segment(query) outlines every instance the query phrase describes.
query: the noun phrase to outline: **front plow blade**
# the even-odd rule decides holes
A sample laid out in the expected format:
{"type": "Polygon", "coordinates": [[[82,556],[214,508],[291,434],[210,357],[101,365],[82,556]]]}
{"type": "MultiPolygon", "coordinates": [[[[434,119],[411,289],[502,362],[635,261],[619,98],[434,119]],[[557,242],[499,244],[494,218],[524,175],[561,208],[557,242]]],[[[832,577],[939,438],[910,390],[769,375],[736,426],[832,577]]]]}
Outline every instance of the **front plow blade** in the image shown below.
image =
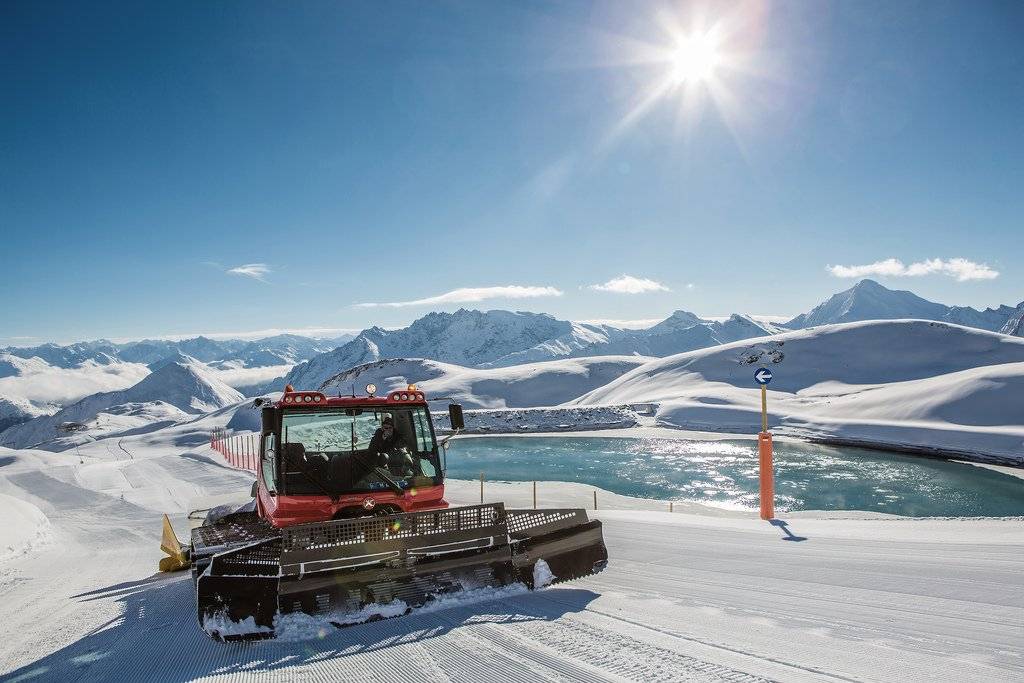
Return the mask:
{"type": "Polygon", "coordinates": [[[404,603],[407,609],[424,604],[438,594],[523,582],[532,588],[534,565],[543,558],[557,583],[600,571],[608,561],[599,521],[590,521],[583,510],[506,511],[502,503],[442,510],[299,525],[272,532],[272,536],[254,539],[250,532],[245,543],[236,547],[231,541],[233,534],[220,531],[212,555],[196,547],[197,536],[193,533],[193,558],[196,570],[198,617],[205,630],[220,638],[246,637],[245,629],[251,626],[249,638],[271,635],[278,615],[299,612],[323,616],[337,623],[371,605],[389,605],[389,614],[404,603]]]}
{"type": "Polygon", "coordinates": [[[507,513],[511,540],[515,551],[514,560],[520,580],[533,589],[534,566],[538,560],[544,560],[553,576],[551,583],[559,583],[601,572],[607,564],[608,554],[603,539],[602,526],[600,520],[589,520],[585,511],[578,509],[560,510],[512,510],[507,513]]]}

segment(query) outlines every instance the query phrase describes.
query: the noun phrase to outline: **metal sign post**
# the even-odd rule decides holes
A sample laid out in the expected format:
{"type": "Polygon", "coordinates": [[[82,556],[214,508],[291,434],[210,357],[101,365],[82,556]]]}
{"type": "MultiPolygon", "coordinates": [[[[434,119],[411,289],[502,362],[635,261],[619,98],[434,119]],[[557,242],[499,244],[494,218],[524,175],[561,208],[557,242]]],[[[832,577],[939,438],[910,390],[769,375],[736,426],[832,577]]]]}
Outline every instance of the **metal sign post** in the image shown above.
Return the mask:
{"type": "Polygon", "coordinates": [[[761,387],[762,429],[758,436],[760,496],[760,517],[764,520],[774,519],[774,486],[772,437],[768,430],[766,386],[773,379],[773,373],[768,368],[762,367],[755,370],[754,379],[761,387]]]}

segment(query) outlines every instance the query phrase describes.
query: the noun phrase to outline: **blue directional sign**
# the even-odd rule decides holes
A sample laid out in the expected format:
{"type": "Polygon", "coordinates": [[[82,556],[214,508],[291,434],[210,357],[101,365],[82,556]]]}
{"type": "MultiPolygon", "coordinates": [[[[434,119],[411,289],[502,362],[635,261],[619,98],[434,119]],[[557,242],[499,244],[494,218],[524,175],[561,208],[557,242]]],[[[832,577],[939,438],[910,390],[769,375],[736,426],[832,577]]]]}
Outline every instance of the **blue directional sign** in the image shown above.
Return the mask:
{"type": "Polygon", "coordinates": [[[756,382],[761,385],[766,385],[773,379],[773,374],[769,368],[761,367],[755,371],[754,376],[756,382]]]}

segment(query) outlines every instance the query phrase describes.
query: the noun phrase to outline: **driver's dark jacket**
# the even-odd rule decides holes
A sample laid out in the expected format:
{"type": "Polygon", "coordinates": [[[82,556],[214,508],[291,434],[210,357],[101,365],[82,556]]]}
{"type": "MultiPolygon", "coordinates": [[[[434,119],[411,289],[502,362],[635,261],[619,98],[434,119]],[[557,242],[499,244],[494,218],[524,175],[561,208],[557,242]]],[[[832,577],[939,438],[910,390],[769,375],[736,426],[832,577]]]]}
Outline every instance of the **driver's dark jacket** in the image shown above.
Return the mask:
{"type": "Polygon", "coordinates": [[[395,430],[389,440],[384,435],[383,428],[378,428],[372,438],[368,447],[369,454],[376,455],[390,454],[401,448],[405,448],[406,444],[401,438],[395,430]]]}

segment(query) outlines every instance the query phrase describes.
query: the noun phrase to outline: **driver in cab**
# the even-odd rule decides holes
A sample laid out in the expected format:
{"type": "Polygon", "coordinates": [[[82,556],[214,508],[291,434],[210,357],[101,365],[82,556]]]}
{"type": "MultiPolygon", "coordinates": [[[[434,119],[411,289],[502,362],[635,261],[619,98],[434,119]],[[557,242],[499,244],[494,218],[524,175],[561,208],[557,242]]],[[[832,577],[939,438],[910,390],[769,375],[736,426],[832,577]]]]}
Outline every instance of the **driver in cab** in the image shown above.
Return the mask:
{"type": "Polygon", "coordinates": [[[376,466],[381,466],[391,470],[393,474],[403,475],[407,474],[406,470],[412,470],[412,460],[409,454],[409,449],[403,438],[397,433],[392,416],[385,416],[380,427],[376,430],[369,444],[368,451],[376,466]]]}

